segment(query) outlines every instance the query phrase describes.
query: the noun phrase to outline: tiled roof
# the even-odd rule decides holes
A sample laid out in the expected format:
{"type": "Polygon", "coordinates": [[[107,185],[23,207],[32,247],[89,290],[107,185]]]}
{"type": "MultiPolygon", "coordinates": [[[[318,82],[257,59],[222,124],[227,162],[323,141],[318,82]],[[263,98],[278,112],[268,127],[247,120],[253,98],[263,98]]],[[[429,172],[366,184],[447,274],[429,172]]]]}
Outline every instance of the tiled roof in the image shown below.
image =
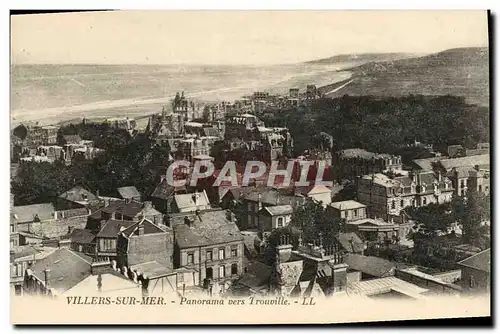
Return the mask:
{"type": "Polygon", "coordinates": [[[71,233],[71,241],[76,243],[85,244],[90,244],[95,239],[95,235],[89,230],[85,229],[75,228],[71,233]]]}
{"type": "Polygon", "coordinates": [[[82,187],[78,186],[77,186],[59,195],[59,198],[63,198],[69,201],[74,202],[94,201],[98,200],[97,196],[82,187]]]}
{"type": "Polygon", "coordinates": [[[360,252],[364,250],[364,243],[359,237],[356,233],[351,232],[349,233],[341,233],[336,237],[337,239],[345,250],[351,253],[356,253],[360,252]]]}
{"type": "Polygon", "coordinates": [[[91,274],[91,266],[92,258],[86,255],[72,251],[66,248],[60,248],[43,259],[37,261],[31,269],[37,278],[43,281],[44,279],[44,270],[50,267],[51,275],[50,284],[52,288],[61,293],[73,287],[91,274]]]}
{"type": "Polygon", "coordinates": [[[491,249],[487,249],[466,259],[465,259],[458,263],[459,265],[468,267],[482,271],[487,272],[491,272],[491,249]]]}
{"type": "Polygon", "coordinates": [[[441,159],[440,164],[448,171],[455,167],[459,167],[468,166],[474,167],[476,165],[481,165],[490,164],[490,154],[482,154],[484,155],[479,155],[457,158],[442,160],[441,159]]]}
{"type": "Polygon", "coordinates": [[[106,222],[97,235],[97,237],[101,237],[116,238],[122,227],[127,228],[135,224],[137,222],[132,221],[122,220],[115,220],[111,219],[106,222]]]}
{"type": "Polygon", "coordinates": [[[186,191],[186,187],[178,187],[176,188],[168,184],[167,179],[163,179],[157,186],[151,195],[151,197],[160,199],[164,199],[164,200],[173,196],[176,191],[178,192],[181,191],[186,191]]]}
{"type": "Polygon", "coordinates": [[[219,210],[215,211],[208,211],[202,212],[198,215],[192,215],[191,217],[192,221],[191,226],[185,224],[181,224],[174,226],[174,233],[176,242],[180,248],[185,248],[211,245],[227,243],[237,241],[243,241],[243,236],[235,223],[228,220],[226,216],[226,211],[219,210]]]}
{"type": "Polygon", "coordinates": [[[372,276],[379,277],[393,276],[395,271],[396,266],[391,262],[387,260],[381,258],[370,256],[365,256],[351,253],[345,257],[345,261],[349,268],[350,269],[363,272],[372,276]]]}
{"type": "Polygon", "coordinates": [[[272,216],[281,215],[292,214],[293,212],[293,207],[290,205],[279,205],[277,206],[270,206],[263,208],[272,216]]]}
{"type": "Polygon", "coordinates": [[[272,273],[272,268],[269,266],[257,261],[253,261],[247,268],[247,271],[237,283],[241,284],[250,288],[256,288],[268,284],[272,273]]]}
{"type": "Polygon", "coordinates": [[[330,204],[330,206],[336,209],[341,210],[345,210],[361,208],[365,208],[367,206],[359,202],[352,200],[345,200],[347,201],[334,202],[330,204]]]}
{"type": "Polygon", "coordinates": [[[122,231],[122,234],[127,237],[129,237],[141,226],[147,225],[145,229],[144,230],[144,234],[161,233],[167,232],[165,230],[161,228],[157,225],[146,219],[142,219],[141,221],[137,222],[126,228],[122,231]]]}
{"type": "Polygon", "coordinates": [[[41,204],[36,204],[21,206],[14,206],[11,210],[11,217],[19,223],[33,222],[35,216],[38,216],[38,219],[42,221],[45,220],[49,220],[54,219],[54,215],[55,209],[53,203],[45,203],[41,204]]]}
{"type": "Polygon", "coordinates": [[[119,194],[123,199],[139,197],[140,199],[141,195],[135,186],[128,186],[126,187],[121,187],[117,189],[117,190],[119,194]]]}

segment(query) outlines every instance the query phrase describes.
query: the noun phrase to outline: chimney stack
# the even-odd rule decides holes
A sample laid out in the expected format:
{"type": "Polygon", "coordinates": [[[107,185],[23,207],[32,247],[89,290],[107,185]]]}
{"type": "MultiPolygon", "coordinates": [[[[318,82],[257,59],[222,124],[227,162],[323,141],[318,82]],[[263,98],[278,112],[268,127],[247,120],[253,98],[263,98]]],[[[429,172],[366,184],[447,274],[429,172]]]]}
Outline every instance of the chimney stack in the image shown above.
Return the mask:
{"type": "Polygon", "coordinates": [[[44,273],[45,287],[47,291],[51,288],[50,284],[51,274],[51,270],[50,268],[46,268],[44,271],[44,273]]]}

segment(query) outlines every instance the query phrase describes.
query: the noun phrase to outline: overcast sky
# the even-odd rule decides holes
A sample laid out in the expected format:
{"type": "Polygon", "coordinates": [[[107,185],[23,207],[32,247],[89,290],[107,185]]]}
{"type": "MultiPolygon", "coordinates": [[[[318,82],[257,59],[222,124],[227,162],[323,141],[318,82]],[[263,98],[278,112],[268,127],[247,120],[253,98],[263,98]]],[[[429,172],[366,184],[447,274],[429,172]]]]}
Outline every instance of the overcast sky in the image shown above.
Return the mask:
{"type": "Polygon", "coordinates": [[[487,15],[485,11],[318,11],[311,12],[283,11],[267,12],[263,11],[245,12],[223,11],[169,12],[165,11],[147,12],[129,12],[70,13],[17,16],[11,16],[11,41],[12,63],[85,63],[108,64],[267,64],[292,63],[327,57],[338,54],[374,52],[406,52],[429,53],[457,47],[474,46],[486,46],[488,42],[487,15]]]}

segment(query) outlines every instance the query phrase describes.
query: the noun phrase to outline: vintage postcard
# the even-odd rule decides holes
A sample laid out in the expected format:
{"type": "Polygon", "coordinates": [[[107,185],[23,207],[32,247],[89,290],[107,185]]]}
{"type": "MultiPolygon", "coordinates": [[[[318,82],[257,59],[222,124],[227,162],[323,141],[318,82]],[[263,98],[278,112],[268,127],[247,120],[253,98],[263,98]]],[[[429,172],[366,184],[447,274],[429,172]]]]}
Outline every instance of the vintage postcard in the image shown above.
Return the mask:
{"type": "Polygon", "coordinates": [[[488,12],[484,11],[117,11],[11,15],[11,92],[10,285],[11,323],[22,324],[315,324],[476,317],[490,317],[491,252],[490,223],[490,113],[488,12]]]}

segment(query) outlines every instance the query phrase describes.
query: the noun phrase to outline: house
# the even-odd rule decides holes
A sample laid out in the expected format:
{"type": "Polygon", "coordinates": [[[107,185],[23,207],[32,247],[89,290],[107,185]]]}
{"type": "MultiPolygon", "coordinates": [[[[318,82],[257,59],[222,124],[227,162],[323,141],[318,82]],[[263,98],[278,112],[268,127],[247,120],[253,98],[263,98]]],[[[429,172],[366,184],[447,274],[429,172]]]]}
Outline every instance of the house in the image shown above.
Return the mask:
{"type": "Polygon", "coordinates": [[[388,241],[395,242],[401,239],[405,240],[408,235],[413,224],[408,222],[399,224],[392,222],[387,222],[379,218],[365,218],[352,221],[348,221],[346,224],[347,231],[353,232],[359,235],[364,241],[373,242],[380,244],[388,241]]]}
{"type": "Polygon", "coordinates": [[[165,214],[172,212],[172,204],[174,200],[174,194],[187,193],[185,186],[179,187],[174,187],[168,184],[167,180],[164,176],[154,190],[150,197],[153,204],[156,209],[165,214]]]}
{"type": "Polygon", "coordinates": [[[450,179],[452,181],[453,187],[455,190],[455,195],[463,197],[466,196],[467,192],[471,190],[476,192],[489,193],[491,180],[490,177],[490,165],[475,165],[474,167],[468,166],[464,166],[454,167],[446,174],[450,179]]]}
{"type": "Polygon", "coordinates": [[[323,185],[316,185],[314,184],[307,187],[296,187],[295,190],[296,194],[300,194],[308,198],[310,198],[317,202],[321,203],[326,206],[332,202],[332,190],[327,187],[323,185]]]}
{"type": "Polygon", "coordinates": [[[139,201],[140,203],[141,199],[141,195],[135,186],[129,186],[125,187],[121,187],[117,189],[118,195],[119,193],[120,198],[125,199],[139,201]]]}
{"type": "Polygon", "coordinates": [[[199,192],[196,191],[195,193],[181,194],[175,194],[174,197],[173,207],[175,212],[185,213],[190,212],[194,212],[198,210],[202,211],[211,209],[211,206],[209,200],[205,191],[199,192]]]}
{"type": "Polygon", "coordinates": [[[56,211],[54,205],[51,203],[44,203],[40,204],[36,204],[20,206],[14,206],[11,210],[11,226],[10,228],[11,232],[18,231],[24,231],[29,232],[32,224],[35,223],[52,220],[56,219],[56,211]]]}
{"type": "MultiPolygon", "coordinates": [[[[368,213],[368,217],[379,217],[387,221],[395,220],[400,223],[405,219],[401,211],[408,206],[417,207],[425,206],[431,203],[443,203],[450,202],[452,198],[454,190],[451,180],[440,172],[426,171],[418,172],[402,173],[395,175],[378,173],[364,176],[358,180],[357,189],[358,201],[367,205],[368,213]]],[[[451,159],[439,161],[441,164],[451,159]]]]}
{"type": "Polygon", "coordinates": [[[353,200],[345,200],[347,201],[334,202],[330,204],[326,209],[333,214],[337,218],[345,219],[346,221],[350,221],[367,218],[367,207],[363,204],[353,200]]]}
{"type": "Polygon", "coordinates": [[[102,261],[116,259],[117,255],[117,242],[119,233],[125,229],[135,224],[135,221],[131,220],[120,220],[110,219],[102,222],[102,227],[96,235],[96,255],[98,259],[102,261]]]}
{"type": "Polygon", "coordinates": [[[463,294],[490,293],[491,285],[491,249],[487,249],[457,263],[461,269],[461,283],[463,294]]]}
{"type": "Polygon", "coordinates": [[[107,206],[93,213],[89,216],[86,228],[95,231],[99,231],[104,226],[100,223],[103,221],[114,220],[133,221],[137,222],[145,218],[152,221],[154,223],[160,225],[164,225],[163,214],[154,208],[151,201],[140,202],[132,200],[121,200],[117,201],[113,201],[107,206]]]}
{"type": "Polygon", "coordinates": [[[67,248],[61,248],[56,250],[49,255],[40,260],[35,262],[30,268],[26,269],[23,285],[23,294],[40,294],[59,295],[65,292],[75,286],[86,278],[91,275],[91,268],[92,258],[86,255],[77,253],[67,248]]]}
{"type": "Polygon", "coordinates": [[[71,231],[70,240],[71,241],[70,248],[75,251],[91,256],[96,256],[96,235],[92,233],[92,231],[86,229],[76,228],[71,231]]]}
{"type": "Polygon", "coordinates": [[[235,222],[235,217],[231,212],[222,210],[209,210],[193,214],[179,215],[173,226],[175,238],[174,264],[176,268],[194,269],[198,272],[194,278],[194,285],[206,286],[208,279],[221,285],[239,277],[243,272],[244,246],[244,239],[235,222]]]}
{"type": "Polygon", "coordinates": [[[334,173],[337,180],[344,179],[354,180],[358,177],[374,173],[381,173],[385,171],[398,171],[402,170],[402,160],[401,156],[382,153],[375,153],[367,151],[363,149],[355,148],[350,149],[345,149],[335,153],[332,158],[332,165],[334,168],[334,173]]]}
{"type": "Polygon", "coordinates": [[[35,263],[53,253],[57,248],[29,245],[25,246],[17,246],[11,248],[10,263],[10,284],[15,296],[16,295],[22,295],[23,289],[23,284],[25,272],[29,268],[35,263]]]}
{"type": "Polygon", "coordinates": [[[32,233],[21,231],[18,231],[10,233],[10,244],[11,248],[16,246],[33,245],[37,245],[42,243],[43,237],[32,233]]]}
{"type": "Polygon", "coordinates": [[[62,135],[60,139],[60,144],[61,146],[75,144],[81,144],[83,140],[82,139],[79,135],[62,135]]]}
{"type": "Polygon", "coordinates": [[[168,274],[173,272],[174,237],[171,229],[161,227],[146,219],[140,221],[135,223],[119,232],[117,244],[117,263],[118,267],[125,267],[134,268],[138,266],[144,267],[146,264],[150,271],[154,271],[158,274],[168,274]]]}
{"type": "Polygon", "coordinates": [[[71,189],[58,196],[57,201],[57,206],[58,210],[65,210],[79,208],[87,208],[92,210],[99,206],[99,198],[91,192],[80,186],[76,186],[71,189]]]}
{"type": "Polygon", "coordinates": [[[287,204],[288,205],[269,206],[262,208],[259,212],[259,230],[262,232],[270,232],[275,229],[286,227],[290,223],[293,211],[293,207],[291,205],[287,204]]]}

